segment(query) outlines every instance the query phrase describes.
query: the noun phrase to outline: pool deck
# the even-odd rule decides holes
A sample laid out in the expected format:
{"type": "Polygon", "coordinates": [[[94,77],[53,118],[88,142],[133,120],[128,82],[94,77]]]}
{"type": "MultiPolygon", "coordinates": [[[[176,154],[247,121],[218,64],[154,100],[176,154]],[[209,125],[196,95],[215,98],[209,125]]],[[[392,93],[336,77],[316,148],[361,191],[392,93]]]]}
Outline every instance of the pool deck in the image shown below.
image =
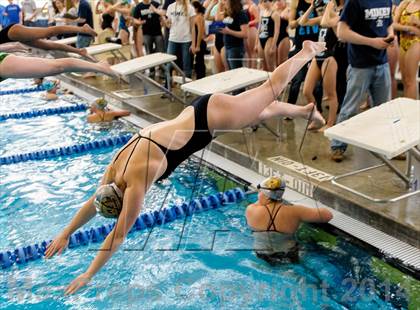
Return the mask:
{"type": "MultiPolygon", "coordinates": [[[[381,163],[366,151],[350,146],[346,153],[346,159],[339,164],[330,160],[329,141],[322,133],[307,132],[300,154],[299,150],[305,131],[306,122],[302,120],[288,121],[277,118],[266,123],[268,127],[278,133],[278,138],[262,126],[255,133],[250,129],[226,134],[215,139],[208,149],[264,176],[275,174],[283,175],[287,185],[302,194],[319,201],[326,205],[414,246],[420,249],[420,194],[394,203],[374,203],[339,188],[331,183],[331,177],[376,164],[381,163]]],[[[101,77],[84,79],[73,75],[62,75],[60,79],[94,96],[104,96],[114,105],[131,111],[140,117],[152,123],[173,118],[185,107],[182,103],[164,98],[155,89],[156,95],[130,99],[117,97],[112,91],[125,89],[129,86],[123,82],[119,84],[113,80],[101,77]]],[[[395,174],[383,167],[360,175],[347,178],[346,182],[357,189],[375,196],[391,196],[405,191],[404,185],[395,174]]],[[[140,96],[143,92],[143,85],[139,84],[135,88],[140,96]]],[[[400,168],[405,167],[405,161],[393,161],[400,168]]],[[[182,95],[178,86],[174,90],[176,94],[182,95]]],[[[194,97],[190,96],[186,101],[191,102],[194,97]]],[[[420,165],[417,165],[417,176],[420,170],[420,165]]]]}

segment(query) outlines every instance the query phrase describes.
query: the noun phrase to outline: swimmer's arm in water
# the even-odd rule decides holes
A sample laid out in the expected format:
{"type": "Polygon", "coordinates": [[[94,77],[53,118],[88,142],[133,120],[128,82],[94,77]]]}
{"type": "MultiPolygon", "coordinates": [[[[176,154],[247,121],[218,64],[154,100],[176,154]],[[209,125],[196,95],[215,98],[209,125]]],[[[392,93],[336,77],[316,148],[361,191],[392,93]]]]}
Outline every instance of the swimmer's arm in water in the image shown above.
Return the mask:
{"type": "MultiPolygon", "coordinates": [[[[48,246],[45,253],[45,258],[48,259],[56,254],[60,255],[68,246],[70,236],[78,229],[91,220],[96,214],[96,210],[93,204],[94,196],[92,196],[82,207],[75,215],[70,223],[48,246]]],[[[109,183],[111,172],[111,165],[109,165],[106,170],[99,185],[101,185],[109,183]]]]}
{"type": "Polygon", "coordinates": [[[124,195],[123,207],[121,213],[113,230],[109,233],[97,255],[86,272],[79,276],[66,288],[65,293],[67,295],[74,293],[87,284],[94,275],[102,268],[124,241],[128,233],[134,224],[141,210],[145,192],[143,189],[142,184],[137,184],[140,182],[136,182],[130,184],[126,189],[124,195]]]}

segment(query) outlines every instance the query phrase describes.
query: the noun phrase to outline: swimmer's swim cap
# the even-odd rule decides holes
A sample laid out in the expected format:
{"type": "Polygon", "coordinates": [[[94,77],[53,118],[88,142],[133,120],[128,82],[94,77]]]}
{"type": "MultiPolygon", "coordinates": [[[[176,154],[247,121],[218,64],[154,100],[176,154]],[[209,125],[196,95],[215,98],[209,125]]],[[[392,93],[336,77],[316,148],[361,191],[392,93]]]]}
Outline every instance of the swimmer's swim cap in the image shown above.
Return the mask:
{"type": "Polygon", "coordinates": [[[56,83],[50,80],[44,80],[42,83],[42,87],[47,91],[49,91],[53,89],[56,85],[56,83]]]}
{"type": "Polygon", "coordinates": [[[97,98],[92,104],[92,106],[94,106],[99,109],[101,110],[105,110],[106,107],[108,103],[104,98],[97,98]]]}
{"type": "Polygon", "coordinates": [[[261,190],[266,196],[272,200],[279,201],[281,201],[286,188],[286,184],[285,183],[281,178],[274,176],[273,176],[266,179],[259,184],[257,185],[257,189],[261,190]]]}
{"type": "Polygon", "coordinates": [[[102,216],[106,218],[117,218],[121,212],[123,203],[123,195],[120,189],[116,186],[115,182],[110,184],[102,185],[97,189],[93,203],[98,213],[102,216]]]}

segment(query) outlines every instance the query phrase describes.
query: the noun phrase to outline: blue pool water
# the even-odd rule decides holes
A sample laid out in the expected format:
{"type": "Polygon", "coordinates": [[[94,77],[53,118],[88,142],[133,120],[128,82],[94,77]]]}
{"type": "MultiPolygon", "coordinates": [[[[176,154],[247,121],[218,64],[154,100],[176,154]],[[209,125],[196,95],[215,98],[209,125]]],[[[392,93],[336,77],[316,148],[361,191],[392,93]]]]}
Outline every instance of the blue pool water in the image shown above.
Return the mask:
{"type": "Polygon", "coordinates": [[[87,111],[76,112],[57,115],[43,116],[25,119],[9,119],[5,121],[0,121],[0,125],[2,129],[0,133],[0,145],[2,145],[0,152],[0,156],[29,152],[42,149],[46,149],[79,143],[78,144],[120,135],[126,133],[134,132],[134,129],[121,122],[115,122],[112,126],[108,125],[88,124],[86,122],[87,111]]]}
{"type": "MultiPolygon", "coordinates": [[[[198,214],[185,220],[178,220],[164,226],[131,234],[124,244],[86,289],[74,296],[63,297],[63,289],[75,277],[86,270],[96,253],[97,244],[70,250],[63,255],[47,261],[41,260],[3,270],[0,274],[0,309],[53,309],[57,308],[92,309],[117,309],[126,308],[159,309],[378,309],[392,309],[405,308],[413,304],[409,297],[410,288],[384,282],[376,271],[375,262],[366,251],[341,238],[337,238],[312,227],[303,227],[300,231],[300,263],[272,267],[255,257],[252,251],[253,238],[244,218],[245,202],[198,214]]],[[[31,161],[0,167],[0,252],[52,238],[61,231],[81,205],[93,194],[105,168],[117,150],[109,148],[103,150],[51,160],[31,161]]],[[[54,116],[45,117],[44,121],[28,120],[15,120],[11,124],[0,123],[13,132],[0,139],[0,150],[4,153],[19,153],[34,143],[34,148],[89,141],[104,136],[131,131],[120,124],[112,128],[98,130],[83,122],[83,113],[72,113],[59,120],[54,116]]],[[[170,178],[163,183],[154,185],[146,197],[144,210],[158,209],[170,202],[181,202],[199,194],[208,195],[222,190],[223,176],[203,168],[198,181],[193,177],[199,166],[197,162],[189,160],[178,168],[170,178]]],[[[87,227],[96,226],[111,221],[96,217],[87,227]]]]}
{"type": "MultiPolygon", "coordinates": [[[[68,105],[72,103],[84,103],[84,100],[74,95],[61,95],[58,100],[48,101],[45,100],[45,91],[40,92],[34,92],[15,95],[0,95],[0,114],[18,112],[23,112],[39,108],[55,107],[63,105],[68,105]]],[[[27,80],[17,79],[9,79],[4,81],[0,82],[0,91],[18,89],[31,88],[35,86],[27,80]]]]}

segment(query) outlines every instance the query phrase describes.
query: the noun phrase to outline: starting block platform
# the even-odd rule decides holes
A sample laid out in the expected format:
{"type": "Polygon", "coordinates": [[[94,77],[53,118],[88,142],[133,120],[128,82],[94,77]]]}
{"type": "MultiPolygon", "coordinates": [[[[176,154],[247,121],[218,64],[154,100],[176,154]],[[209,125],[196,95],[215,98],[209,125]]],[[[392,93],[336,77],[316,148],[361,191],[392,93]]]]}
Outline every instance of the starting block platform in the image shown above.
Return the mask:
{"type": "Polygon", "coordinates": [[[374,202],[394,202],[419,193],[418,184],[413,175],[414,169],[413,160],[420,161],[420,152],[418,148],[420,144],[420,101],[406,98],[398,98],[381,105],[372,108],[330,128],[325,131],[324,135],[330,139],[335,139],[366,150],[384,163],[382,164],[362,169],[334,177],[332,183],[357,195],[374,202]],[[355,190],[337,181],[340,179],[383,166],[388,166],[406,185],[408,192],[396,197],[389,199],[375,198],[355,190]],[[394,157],[403,153],[407,153],[407,165],[406,170],[404,173],[394,165],[390,160],[394,157]]]}

